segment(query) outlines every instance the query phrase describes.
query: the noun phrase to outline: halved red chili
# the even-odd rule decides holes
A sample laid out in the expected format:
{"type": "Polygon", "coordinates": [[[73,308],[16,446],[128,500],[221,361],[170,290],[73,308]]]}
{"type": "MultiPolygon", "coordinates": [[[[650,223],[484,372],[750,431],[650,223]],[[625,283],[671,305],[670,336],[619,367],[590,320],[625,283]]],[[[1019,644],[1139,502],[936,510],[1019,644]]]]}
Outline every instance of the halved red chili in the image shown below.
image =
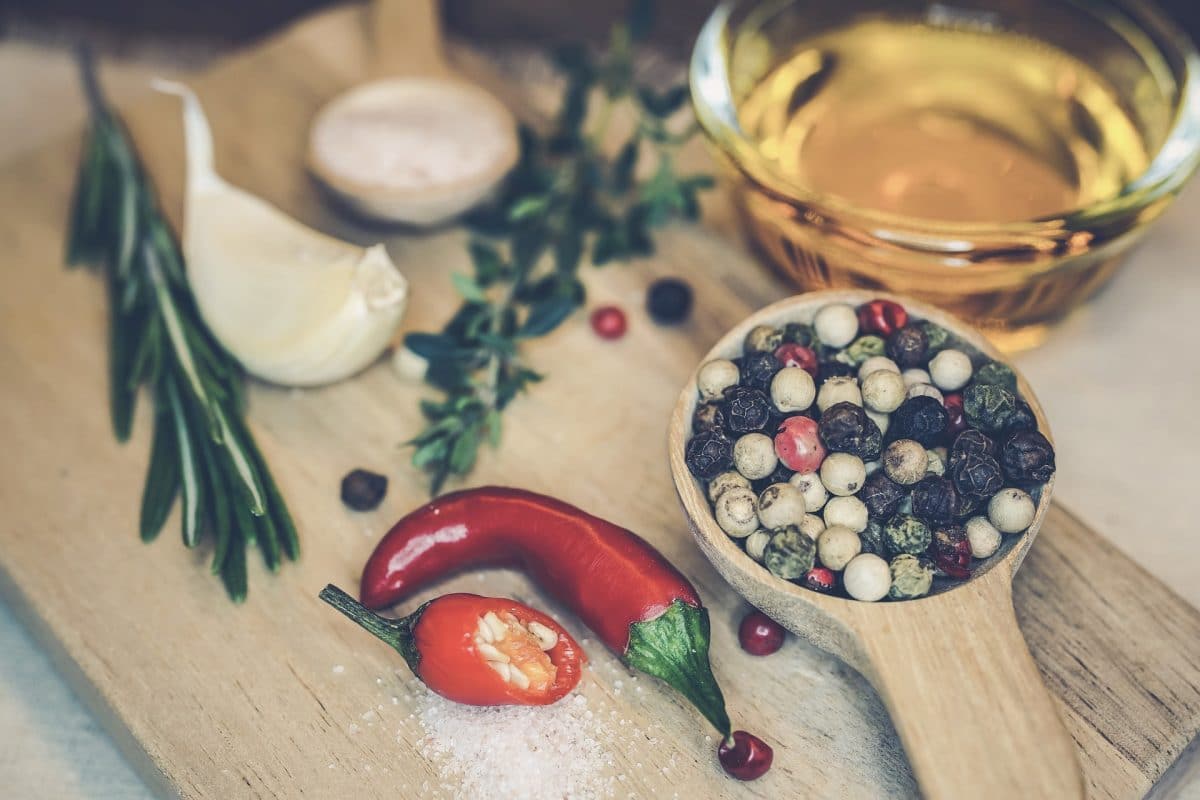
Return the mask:
{"type": "Polygon", "coordinates": [[[432,691],[454,701],[474,705],[546,705],[568,694],[579,682],[586,657],[574,639],[553,618],[513,600],[466,594],[446,594],[423,605],[407,617],[393,620],[376,614],[331,584],[320,593],[320,597],[402,654],[412,670],[432,691]]]}

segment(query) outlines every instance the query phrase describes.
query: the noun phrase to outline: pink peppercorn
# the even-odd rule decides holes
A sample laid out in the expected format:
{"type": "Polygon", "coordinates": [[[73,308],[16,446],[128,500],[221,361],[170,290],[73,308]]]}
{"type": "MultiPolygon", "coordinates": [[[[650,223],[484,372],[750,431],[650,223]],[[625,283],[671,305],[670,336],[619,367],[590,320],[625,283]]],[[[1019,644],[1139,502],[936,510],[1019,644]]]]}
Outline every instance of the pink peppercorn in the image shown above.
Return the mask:
{"type": "Polygon", "coordinates": [[[781,648],[785,638],[785,631],[782,626],[760,611],[754,609],[744,617],[739,627],[738,636],[742,649],[751,655],[762,656],[773,654],[781,648]]]}
{"type": "Polygon", "coordinates": [[[860,332],[875,334],[885,338],[906,325],[909,318],[904,307],[899,304],[888,300],[878,299],[864,304],[858,308],[858,315],[860,332]]]}
{"type": "Polygon", "coordinates": [[[818,375],[818,362],[816,354],[811,348],[793,343],[786,343],[777,348],[774,352],[775,357],[783,367],[801,367],[815,379],[818,375]]]}
{"type": "Polygon", "coordinates": [[[610,305],[597,308],[591,315],[590,322],[595,333],[600,337],[607,340],[613,340],[621,338],[625,334],[627,327],[626,314],[618,307],[610,305]]]}
{"type": "Polygon", "coordinates": [[[827,593],[832,592],[835,586],[836,579],[832,570],[824,567],[814,567],[805,574],[802,581],[804,586],[812,590],[823,593],[827,593]]]}
{"type": "Polygon", "coordinates": [[[819,438],[817,421],[803,416],[794,416],[784,420],[780,426],[774,440],[776,454],[786,467],[797,472],[816,472],[826,455],[826,449],[819,438]]]}
{"type": "Polygon", "coordinates": [[[964,412],[962,395],[957,393],[944,395],[943,405],[947,413],[948,419],[945,432],[948,441],[952,442],[967,426],[964,412]]]}

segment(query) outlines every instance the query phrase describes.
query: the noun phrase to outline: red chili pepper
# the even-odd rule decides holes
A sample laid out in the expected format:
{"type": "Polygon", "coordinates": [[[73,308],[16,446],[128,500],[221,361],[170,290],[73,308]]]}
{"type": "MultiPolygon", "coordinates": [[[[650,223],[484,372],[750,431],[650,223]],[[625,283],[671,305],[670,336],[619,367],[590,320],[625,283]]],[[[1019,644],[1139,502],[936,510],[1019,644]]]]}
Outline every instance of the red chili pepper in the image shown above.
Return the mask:
{"type": "Polygon", "coordinates": [[[573,610],[596,635],[630,665],[665,681],[685,695],[726,738],[731,729],[722,694],[708,664],[709,618],[694,588],[660,553],[632,532],[550,497],[518,489],[487,487],[443,495],[401,519],[381,541],[364,568],[361,587],[362,601],[371,608],[385,608],[453,572],[479,565],[500,565],[520,568],[544,589],[573,610]]]}
{"type": "Polygon", "coordinates": [[[474,705],[543,705],[553,703],[571,691],[578,684],[586,658],[581,648],[557,622],[545,614],[510,599],[483,597],[471,594],[447,594],[422,605],[412,615],[399,619],[387,619],[369,610],[340,589],[329,584],[320,594],[321,598],[402,654],[412,670],[432,691],[454,701],[474,705]]]}

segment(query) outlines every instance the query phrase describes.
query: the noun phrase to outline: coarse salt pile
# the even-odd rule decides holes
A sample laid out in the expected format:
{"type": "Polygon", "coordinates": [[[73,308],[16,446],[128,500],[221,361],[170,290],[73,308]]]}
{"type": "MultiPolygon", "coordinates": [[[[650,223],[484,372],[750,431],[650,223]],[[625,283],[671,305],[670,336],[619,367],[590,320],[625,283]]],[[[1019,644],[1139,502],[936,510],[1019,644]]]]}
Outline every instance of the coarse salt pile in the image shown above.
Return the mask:
{"type": "Polygon", "coordinates": [[[419,688],[417,721],[424,734],[418,745],[420,754],[434,765],[443,782],[456,784],[455,796],[466,798],[494,797],[515,800],[552,800],[613,797],[616,786],[609,735],[583,695],[578,693],[549,706],[516,706],[481,708],[453,703],[419,688]]]}

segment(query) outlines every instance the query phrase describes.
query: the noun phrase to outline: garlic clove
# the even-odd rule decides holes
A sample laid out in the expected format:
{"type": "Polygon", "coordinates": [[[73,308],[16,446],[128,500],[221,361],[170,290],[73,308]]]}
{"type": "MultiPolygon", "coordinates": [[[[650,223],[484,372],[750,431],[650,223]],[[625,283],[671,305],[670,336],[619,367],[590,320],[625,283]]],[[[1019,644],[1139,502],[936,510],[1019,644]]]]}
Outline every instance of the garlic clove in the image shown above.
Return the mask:
{"type": "Polygon", "coordinates": [[[183,244],[190,285],[201,313],[216,338],[250,373],[271,382],[292,386],[314,386],[341,380],[368,366],[389,346],[407,305],[408,282],[379,244],[366,248],[334,238],[307,227],[260,198],[225,182],[213,169],[211,132],[195,93],[180,84],[156,80],[155,88],[182,97],[188,168],[183,244]]]}

